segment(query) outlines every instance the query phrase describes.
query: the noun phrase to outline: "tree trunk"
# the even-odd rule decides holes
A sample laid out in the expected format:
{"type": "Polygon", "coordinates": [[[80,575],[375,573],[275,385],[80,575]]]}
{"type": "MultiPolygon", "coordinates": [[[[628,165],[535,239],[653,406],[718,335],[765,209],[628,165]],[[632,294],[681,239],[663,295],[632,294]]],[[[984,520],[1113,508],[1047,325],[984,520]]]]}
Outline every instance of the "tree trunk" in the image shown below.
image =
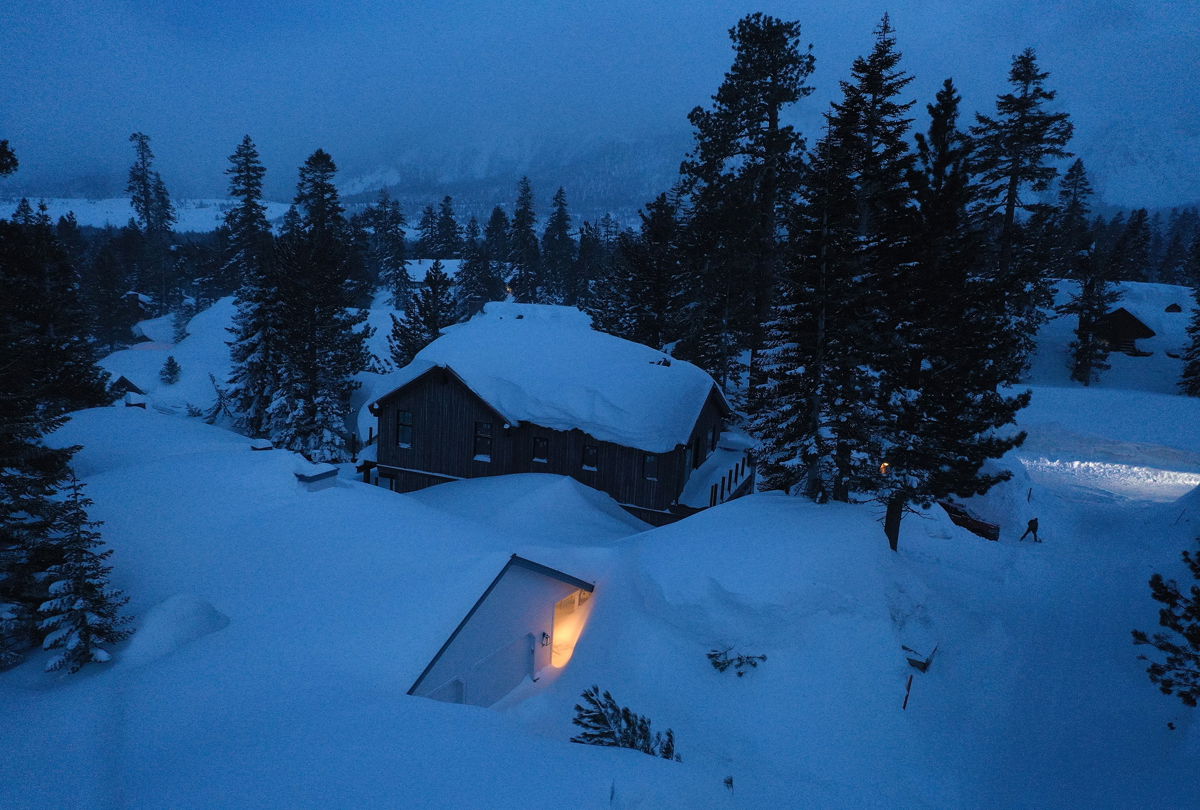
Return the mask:
{"type": "Polygon", "coordinates": [[[904,509],[907,501],[906,497],[899,493],[893,493],[887,501],[884,525],[884,530],[889,542],[891,550],[898,551],[899,532],[904,509]]]}

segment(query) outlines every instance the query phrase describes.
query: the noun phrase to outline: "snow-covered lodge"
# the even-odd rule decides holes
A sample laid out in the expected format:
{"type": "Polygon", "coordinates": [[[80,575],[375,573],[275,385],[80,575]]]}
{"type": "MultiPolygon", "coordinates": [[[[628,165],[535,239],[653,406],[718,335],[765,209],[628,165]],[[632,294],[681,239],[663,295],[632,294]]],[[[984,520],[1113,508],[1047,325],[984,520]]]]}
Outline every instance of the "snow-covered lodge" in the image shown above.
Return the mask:
{"type": "Polygon", "coordinates": [[[404,368],[384,379],[368,409],[376,421],[377,445],[373,467],[366,474],[380,484],[402,493],[453,480],[505,474],[539,472],[566,475],[608,494],[637,517],[658,525],[749,492],[753,475],[744,437],[724,431],[730,407],[711,377],[697,367],[653,349],[593,330],[588,317],[575,308],[492,302],[472,320],[449,328],[404,368]]]}

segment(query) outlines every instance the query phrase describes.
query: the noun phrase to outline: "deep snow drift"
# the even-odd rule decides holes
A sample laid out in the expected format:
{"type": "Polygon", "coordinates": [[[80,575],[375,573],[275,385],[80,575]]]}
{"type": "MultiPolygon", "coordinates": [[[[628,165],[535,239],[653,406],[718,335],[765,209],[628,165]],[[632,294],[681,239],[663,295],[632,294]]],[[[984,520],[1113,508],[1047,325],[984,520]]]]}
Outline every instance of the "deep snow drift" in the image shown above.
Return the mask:
{"type": "MultiPolygon", "coordinates": [[[[875,506],[816,505],[774,493],[748,497],[650,531],[604,496],[565,478],[531,475],[462,481],[403,496],[344,479],[321,491],[308,491],[292,476],[298,459],[285,451],[251,452],[247,439],[182,415],[118,407],[78,412],[53,441],[86,446],[75,461],[113,554],[115,584],[129,593],[138,631],[106,664],[69,677],[41,673],[42,653],[0,678],[0,807],[11,808],[432,806],[815,807],[1185,807],[1200,794],[1200,727],[1194,710],[1156,692],[1128,632],[1155,628],[1157,608],[1145,583],[1152,572],[1183,576],[1179,554],[1200,532],[1200,490],[1181,492],[1200,467],[1200,401],[1168,394],[1155,380],[1151,358],[1128,358],[1110,385],[1087,389],[1035,372],[1033,404],[1020,415],[1030,440],[1003,461],[1015,478],[967,506],[1002,526],[1001,542],[987,542],[956,528],[939,509],[905,518],[898,555],[888,551],[875,506]],[[406,689],[512,552],[596,582],[593,611],[570,663],[485,710],[404,696],[406,689]],[[570,743],[572,706],[592,683],[676,734],[683,763],[570,743]],[[707,651],[768,656],[744,677],[711,668],[707,651]],[[1016,541],[1031,516],[1040,517],[1045,543],[1016,541]],[[933,654],[922,674],[905,661],[933,654]],[[1142,370],[1149,390],[1133,390],[1142,370]]],[[[151,391],[152,404],[200,395],[209,369],[220,368],[220,305],[194,320],[192,337],[176,348],[186,379],[151,391]]],[[[165,355],[146,347],[108,358],[109,369],[156,371],[165,355]]]]}

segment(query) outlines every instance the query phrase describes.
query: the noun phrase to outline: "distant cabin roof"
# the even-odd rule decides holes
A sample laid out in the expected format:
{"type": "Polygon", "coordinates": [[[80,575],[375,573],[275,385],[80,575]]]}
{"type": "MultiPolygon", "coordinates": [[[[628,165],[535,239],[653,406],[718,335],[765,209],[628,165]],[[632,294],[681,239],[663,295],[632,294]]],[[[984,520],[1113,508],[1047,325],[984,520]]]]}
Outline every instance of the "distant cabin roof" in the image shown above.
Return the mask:
{"type": "Polygon", "coordinates": [[[1149,327],[1140,319],[1123,306],[1107,313],[1096,321],[1096,330],[1118,339],[1142,339],[1154,337],[1157,333],[1149,327]]]}
{"type": "Polygon", "coordinates": [[[706,400],[714,390],[723,407],[728,407],[711,377],[701,369],[657,350],[594,330],[587,315],[572,307],[491,302],[473,320],[446,328],[442,336],[420,352],[409,365],[380,381],[376,401],[397,391],[435,367],[449,368],[476,394],[511,424],[529,422],[556,430],[579,429],[600,440],[657,453],[668,452],[687,441],[706,400]]]}

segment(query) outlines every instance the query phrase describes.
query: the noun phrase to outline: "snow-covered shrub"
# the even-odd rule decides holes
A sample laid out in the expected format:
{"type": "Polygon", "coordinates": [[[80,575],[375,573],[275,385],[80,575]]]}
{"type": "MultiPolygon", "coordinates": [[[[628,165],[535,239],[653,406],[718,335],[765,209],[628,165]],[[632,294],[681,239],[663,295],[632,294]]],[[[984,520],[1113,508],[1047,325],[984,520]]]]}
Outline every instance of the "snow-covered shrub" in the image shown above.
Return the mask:
{"type": "Polygon", "coordinates": [[[767,660],[767,655],[756,655],[736,654],[731,656],[732,646],[722,650],[714,649],[707,652],[707,657],[714,668],[719,672],[724,672],[733,667],[738,677],[743,677],[748,670],[757,667],[759,663],[767,660]]]}
{"type": "Polygon", "coordinates": [[[602,695],[598,686],[594,686],[581,693],[585,705],[576,704],[573,722],[584,730],[571,738],[571,742],[594,745],[635,749],[644,753],[680,762],[682,758],[676,752],[673,730],[669,729],[663,734],[651,732],[651,722],[647,717],[633,713],[628,707],[620,707],[607,689],[602,695]]]}

